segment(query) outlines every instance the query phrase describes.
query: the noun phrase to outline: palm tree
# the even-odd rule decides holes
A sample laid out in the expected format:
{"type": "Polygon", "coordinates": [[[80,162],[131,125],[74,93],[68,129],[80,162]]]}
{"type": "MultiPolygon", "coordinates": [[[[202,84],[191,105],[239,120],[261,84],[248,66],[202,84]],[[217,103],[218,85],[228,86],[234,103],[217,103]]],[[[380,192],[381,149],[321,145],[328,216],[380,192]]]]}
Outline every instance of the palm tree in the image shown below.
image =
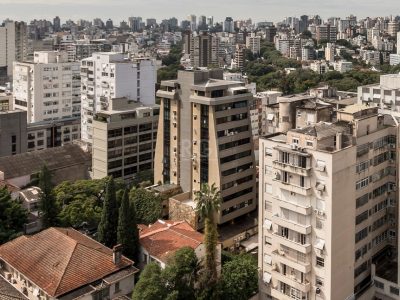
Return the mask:
{"type": "Polygon", "coordinates": [[[204,240],[206,249],[205,272],[204,284],[207,286],[211,286],[216,283],[217,279],[217,251],[218,235],[214,215],[220,209],[221,197],[220,192],[213,182],[211,187],[207,184],[202,184],[200,191],[195,192],[196,210],[200,217],[205,221],[204,240]]]}

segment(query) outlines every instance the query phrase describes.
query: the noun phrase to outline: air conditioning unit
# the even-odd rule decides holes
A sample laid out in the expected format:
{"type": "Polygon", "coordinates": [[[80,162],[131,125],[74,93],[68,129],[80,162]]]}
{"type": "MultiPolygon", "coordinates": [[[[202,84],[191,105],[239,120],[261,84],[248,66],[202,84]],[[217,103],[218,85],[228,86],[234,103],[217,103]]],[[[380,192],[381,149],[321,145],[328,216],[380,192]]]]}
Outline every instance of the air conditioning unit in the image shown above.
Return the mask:
{"type": "Polygon", "coordinates": [[[318,214],[319,211],[316,209],[314,209],[314,213],[317,214],[318,214]]]}
{"type": "Polygon", "coordinates": [[[296,144],[291,144],[291,149],[293,150],[297,150],[298,149],[298,145],[296,144]]]}

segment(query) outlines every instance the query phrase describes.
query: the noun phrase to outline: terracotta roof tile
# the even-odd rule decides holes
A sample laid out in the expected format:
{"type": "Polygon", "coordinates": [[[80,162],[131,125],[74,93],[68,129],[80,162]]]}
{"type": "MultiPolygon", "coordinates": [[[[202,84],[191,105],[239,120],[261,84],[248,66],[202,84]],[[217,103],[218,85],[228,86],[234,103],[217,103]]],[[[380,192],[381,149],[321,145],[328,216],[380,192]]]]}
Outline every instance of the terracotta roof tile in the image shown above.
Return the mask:
{"type": "Polygon", "coordinates": [[[159,259],[165,262],[169,256],[182,247],[190,247],[195,249],[204,241],[203,235],[196,231],[185,221],[178,222],[168,221],[159,221],[140,231],[140,244],[147,250],[150,255],[159,259]]]}
{"type": "Polygon", "coordinates": [[[22,236],[0,246],[0,258],[17,270],[52,297],[57,297],[78,288],[93,282],[133,264],[129,259],[123,257],[119,265],[115,265],[112,260],[112,250],[71,228],[50,228],[32,236],[22,236]]]}

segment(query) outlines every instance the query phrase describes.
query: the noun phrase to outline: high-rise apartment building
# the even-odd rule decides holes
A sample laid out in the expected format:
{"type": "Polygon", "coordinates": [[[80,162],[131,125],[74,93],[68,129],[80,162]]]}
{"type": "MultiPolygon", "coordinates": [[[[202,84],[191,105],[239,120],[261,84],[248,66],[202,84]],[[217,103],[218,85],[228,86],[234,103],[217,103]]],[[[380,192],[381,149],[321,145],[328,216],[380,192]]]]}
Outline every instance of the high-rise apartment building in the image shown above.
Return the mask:
{"type": "Polygon", "coordinates": [[[81,135],[82,140],[90,144],[92,141],[92,127],[93,117],[95,113],[101,110],[106,110],[111,100],[117,98],[125,98],[143,103],[145,105],[151,105],[155,103],[156,66],[154,60],[149,58],[140,58],[131,60],[125,54],[117,53],[108,52],[104,53],[94,53],[92,57],[85,59],[81,61],[81,80],[82,88],[81,135]]]}
{"type": "Polygon", "coordinates": [[[197,20],[196,15],[191,14],[193,15],[188,15],[187,17],[187,21],[191,22],[190,23],[190,30],[192,31],[196,31],[197,29],[197,20]]]}
{"type": "MultiPolygon", "coordinates": [[[[192,67],[207,67],[211,65],[218,65],[218,45],[219,45],[217,37],[206,32],[201,32],[198,34],[195,33],[191,35],[190,46],[190,59],[192,67]]],[[[185,45],[185,49],[187,48],[185,45]]]]}
{"type": "Polygon", "coordinates": [[[260,36],[256,36],[256,35],[254,32],[250,34],[252,35],[246,37],[246,48],[250,50],[253,54],[258,55],[260,52],[260,46],[261,38],[260,36]]]}
{"type": "Polygon", "coordinates": [[[11,77],[13,70],[13,61],[22,61],[26,60],[27,54],[27,27],[26,23],[22,22],[6,21],[3,26],[0,26],[0,68],[6,69],[6,74],[11,77]]]}
{"type": "Polygon", "coordinates": [[[55,32],[59,32],[61,28],[61,22],[59,16],[56,16],[53,20],[53,31],[55,32]]]}
{"type": "Polygon", "coordinates": [[[397,33],[398,31],[399,33],[399,24],[397,20],[391,19],[388,24],[387,31],[390,36],[395,37],[396,37],[397,33]]]}
{"type": "Polygon", "coordinates": [[[73,117],[80,118],[80,79],[79,62],[68,62],[67,52],[47,51],[41,52],[34,52],[34,62],[14,62],[13,91],[13,96],[14,108],[27,111],[27,117],[28,123],[56,120],[73,117]]]}
{"type": "Polygon", "coordinates": [[[329,24],[325,24],[323,25],[316,26],[316,38],[318,42],[321,41],[325,41],[333,43],[336,42],[337,38],[337,27],[329,24]]]}
{"type": "Polygon", "coordinates": [[[226,17],[226,18],[223,24],[223,31],[226,32],[231,33],[235,32],[234,23],[233,18],[231,17],[226,17]]]}
{"type": "Polygon", "coordinates": [[[111,175],[115,178],[121,178],[125,180],[132,179],[139,172],[153,169],[153,161],[157,136],[159,105],[144,106],[138,102],[124,98],[115,98],[109,101],[109,105],[107,109],[97,112],[93,121],[92,167],[93,173],[93,178],[98,179],[111,175]]]}
{"type": "Polygon", "coordinates": [[[197,71],[179,71],[177,80],[163,81],[157,95],[161,99],[159,125],[156,148],[155,167],[155,182],[176,184],[181,186],[189,206],[194,203],[195,191],[199,191],[201,184],[214,184],[221,191],[222,201],[221,208],[217,218],[218,225],[227,222],[254,210],[256,206],[256,194],[255,165],[249,111],[249,103],[252,99],[252,94],[244,87],[244,83],[223,80],[222,70],[201,70],[197,71]]]}
{"type": "MultiPolygon", "coordinates": [[[[397,190],[397,160],[398,130],[397,123],[391,116],[378,114],[378,108],[356,105],[352,105],[337,111],[337,121],[333,123],[322,122],[283,133],[276,133],[260,139],[259,162],[259,267],[261,272],[260,289],[263,299],[353,299],[371,285],[371,266],[380,257],[388,256],[396,246],[397,190]]],[[[287,110],[280,118],[285,119],[291,113],[287,110]]]]}

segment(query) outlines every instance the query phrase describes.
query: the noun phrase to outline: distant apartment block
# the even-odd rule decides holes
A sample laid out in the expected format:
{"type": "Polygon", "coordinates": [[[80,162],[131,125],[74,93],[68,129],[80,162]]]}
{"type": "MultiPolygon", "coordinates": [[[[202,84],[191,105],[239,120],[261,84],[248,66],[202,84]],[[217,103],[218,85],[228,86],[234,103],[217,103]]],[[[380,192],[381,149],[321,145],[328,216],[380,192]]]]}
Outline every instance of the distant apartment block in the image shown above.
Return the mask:
{"type": "Polygon", "coordinates": [[[60,120],[64,118],[80,117],[80,84],[79,63],[73,62],[68,62],[66,52],[61,52],[51,51],[49,52],[35,52],[33,62],[14,62],[13,91],[13,96],[14,108],[27,111],[27,119],[28,123],[60,120]]]}
{"type": "Polygon", "coordinates": [[[260,52],[260,45],[261,37],[256,35],[255,33],[251,33],[251,35],[246,37],[246,48],[250,50],[254,55],[258,55],[260,52]]]}
{"type": "Polygon", "coordinates": [[[13,71],[13,61],[22,61],[26,60],[27,56],[27,27],[26,23],[22,22],[6,21],[4,26],[0,26],[0,68],[5,69],[8,76],[11,76],[13,71]]]}

